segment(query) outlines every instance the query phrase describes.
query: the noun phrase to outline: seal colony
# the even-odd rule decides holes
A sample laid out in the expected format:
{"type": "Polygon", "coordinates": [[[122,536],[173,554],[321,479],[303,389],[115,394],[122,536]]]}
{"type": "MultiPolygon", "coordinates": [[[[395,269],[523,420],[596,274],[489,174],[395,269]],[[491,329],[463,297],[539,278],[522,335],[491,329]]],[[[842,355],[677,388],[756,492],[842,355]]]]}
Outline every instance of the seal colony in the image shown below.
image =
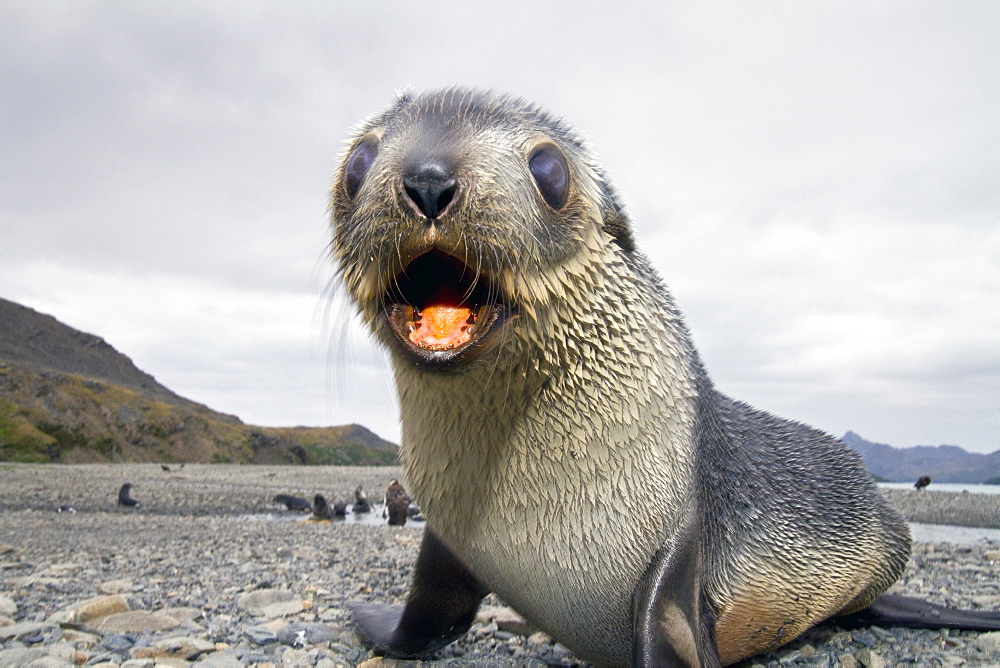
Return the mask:
{"type": "Polygon", "coordinates": [[[401,407],[403,462],[408,482],[428,521],[406,607],[359,603],[351,606],[359,628],[379,649],[393,656],[420,656],[466,633],[481,599],[491,590],[533,623],[585,659],[601,665],[727,665],[787,642],[830,616],[859,613],[854,622],[898,621],[923,624],[943,610],[901,597],[876,599],[898,578],[906,563],[911,545],[906,525],[880,494],[858,456],[837,440],[810,427],[776,417],[729,398],[713,388],[670,294],[634,242],[627,215],[600,167],[577,134],[539,108],[514,97],[452,89],[415,96],[407,94],[359,127],[343,156],[332,191],[333,255],[343,284],[371,331],[389,349],[401,407]]]}

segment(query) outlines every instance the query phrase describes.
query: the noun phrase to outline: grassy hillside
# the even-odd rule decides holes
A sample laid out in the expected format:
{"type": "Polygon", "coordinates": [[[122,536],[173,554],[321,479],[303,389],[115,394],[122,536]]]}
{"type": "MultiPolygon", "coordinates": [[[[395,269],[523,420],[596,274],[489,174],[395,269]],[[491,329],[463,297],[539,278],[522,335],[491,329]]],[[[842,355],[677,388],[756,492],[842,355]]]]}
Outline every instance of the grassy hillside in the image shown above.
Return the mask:
{"type": "Polygon", "coordinates": [[[179,406],[160,401],[137,391],[77,375],[48,371],[35,371],[13,363],[0,361],[0,460],[24,462],[170,462],[377,465],[397,463],[396,447],[359,426],[320,428],[270,428],[249,426],[197,405],[179,406]]]}
{"type": "Polygon", "coordinates": [[[99,337],[70,328],[49,316],[0,298],[0,461],[85,463],[90,462],[165,462],[372,465],[397,464],[397,447],[358,425],[321,428],[270,428],[245,425],[236,416],[220,413],[172,392],[99,337]]]}

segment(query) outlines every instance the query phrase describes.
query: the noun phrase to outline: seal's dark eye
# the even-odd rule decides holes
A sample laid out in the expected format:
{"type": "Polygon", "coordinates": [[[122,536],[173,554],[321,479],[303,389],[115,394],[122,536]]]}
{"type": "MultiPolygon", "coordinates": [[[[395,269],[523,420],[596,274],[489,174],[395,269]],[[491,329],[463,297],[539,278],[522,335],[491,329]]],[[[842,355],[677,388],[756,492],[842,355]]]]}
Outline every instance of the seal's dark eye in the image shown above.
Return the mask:
{"type": "Polygon", "coordinates": [[[378,153],[378,140],[372,136],[368,136],[357,145],[351,153],[345,165],[343,178],[348,195],[353,199],[357,194],[363,181],[378,153]]]}
{"type": "Polygon", "coordinates": [[[554,209],[559,209],[566,203],[569,181],[569,171],[565,158],[560,150],[554,145],[545,145],[535,150],[529,160],[529,168],[545,201],[554,209]]]}

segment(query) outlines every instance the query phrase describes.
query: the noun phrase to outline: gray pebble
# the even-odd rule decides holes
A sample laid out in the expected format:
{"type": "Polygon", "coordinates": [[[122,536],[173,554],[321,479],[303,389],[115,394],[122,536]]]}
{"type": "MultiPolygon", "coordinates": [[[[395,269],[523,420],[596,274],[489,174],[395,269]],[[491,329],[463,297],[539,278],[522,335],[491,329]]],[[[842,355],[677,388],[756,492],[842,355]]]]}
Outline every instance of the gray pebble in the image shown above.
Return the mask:
{"type": "Polygon", "coordinates": [[[0,595],[0,615],[11,617],[17,613],[17,606],[13,599],[4,595],[0,595]]]}
{"type": "Polygon", "coordinates": [[[51,656],[47,655],[34,660],[26,664],[25,668],[73,668],[74,664],[62,660],[51,656]]]}
{"type": "Polygon", "coordinates": [[[35,660],[41,659],[46,656],[46,651],[42,648],[14,648],[10,649],[0,650],[0,668],[20,668],[35,660]]]}
{"type": "Polygon", "coordinates": [[[226,653],[217,652],[208,656],[208,657],[198,663],[199,668],[242,668],[243,664],[236,656],[226,653]]]}
{"type": "Polygon", "coordinates": [[[284,668],[312,668],[315,663],[315,656],[303,650],[289,648],[281,654],[281,666],[284,668]]]}
{"type": "Polygon", "coordinates": [[[77,652],[76,647],[69,643],[61,642],[52,644],[47,647],[47,653],[50,656],[71,664],[75,664],[77,652]]]}
{"type": "Polygon", "coordinates": [[[884,659],[878,654],[867,648],[864,648],[857,653],[857,660],[866,668],[885,668],[886,664],[884,659]]]}
{"type": "Polygon", "coordinates": [[[857,642],[867,648],[871,648],[876,644],[877,640],[874,634],[865,630],[856,630],[851,632],[851,637],[857,642]]]}
{"type": "Polygon", "coordinates": [[[988,654],[995,654],[1000,655],[1000,631],[986,633],[980,634],[974,641],[979,650],[988,654]]]}
{"type": "Polygon", "coordinates": [[[135,643],[133,638],[124,634],[108,633],[103,638],[96,648],[106,650],[113,653],[126,652],[132,648],[135,643]]]}
{"type": "Polygon", "coordinates": [[[4,627],[0,627],[0,641],[4,641],[12,639],[18,639],[27,642],[26,638],[36,637],[34,636],[42,637],[43,632],[48,629],[53,628],[51,624],[35,622],[23,622],[4,627]]]}
{"type": "Polygon", "coordinates": [[[252,643],[256,645],[265,645],[277,642],[278,638],[276,633],[268,628],[260,627],[252,627],[244,630],[243,635],[252,643]]]}
{"type": "Polygon", "coordinates": [[[283,644],[295,647],[299,647],[329,642],[339,637],[340,629],[328,625],[311,623],[295,622],[278,631],[277,640],[283,644]]]}

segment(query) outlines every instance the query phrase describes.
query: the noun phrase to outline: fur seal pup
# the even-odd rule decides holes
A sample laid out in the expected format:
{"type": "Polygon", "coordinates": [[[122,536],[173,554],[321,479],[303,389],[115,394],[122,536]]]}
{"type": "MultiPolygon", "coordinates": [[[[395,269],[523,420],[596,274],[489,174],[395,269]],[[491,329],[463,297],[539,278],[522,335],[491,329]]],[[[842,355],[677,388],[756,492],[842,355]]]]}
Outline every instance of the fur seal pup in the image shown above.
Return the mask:
{"type": "Polygon", "coordinates": [[[328,503],[322,494],[315,494],[312,506],[312,514],[309,521],[317,522],[329,521],[333,518],[333,513],[328,503]]]}
{"type": "Polygon", "coordinates": [[[373,333],[389,350],[400,402],[403,462],[407,481],[428,520],[406,606],[353,604],[357,627],[379,648],[392,656],[419,656],[464,635],[483,596],[491,591],[583,659],[603,665],[720,665],[775,648],[823,619],[868,608],[899,577],[911,545],[906,524],[880,494],[858,456],[833,437],[733,400],[713,388],[668,290],[637,247],[619,198],[578,135],[534,105],[501,95],[452,89],[415,96],[407,94],[360,126],[344,154],[331,192],[333,254],[342,283],[373,333]]]}
{"type": "Polygon", "coordinates": [[[352,507],[352,512],[357,513],[366,513],[371,512],[372,507],[367,495],[363,489],[363,487],[360,483],[356,488],[354,493],[355,495],[355,502],[352,507]]]}
{"type": "Polygon", "coordinates": [[[388,516],[388,524],[395,526],[402,526],[406,524],[411,501],[404,488],[397,480],[393,479],[388,486],[384,497],[383,508],[383,517],[388,516]]]}
{"type": "Polygon", "coordinates": [[[284,505],[286,509],[290,511],[311,512],[313,509],[309,501],[304,498],[286,494],[278,494],[273,497],[273,503],[284,505]]]}
{"type": "Polygon", "coordinates": [[[126,507],[135,508],[141,507],[141,503],[137,500],[131,497],[130,491],[132,487],[131,483],[124,483],[120,488],[118,493],[117,500],[118,505],[126,507]]]}

